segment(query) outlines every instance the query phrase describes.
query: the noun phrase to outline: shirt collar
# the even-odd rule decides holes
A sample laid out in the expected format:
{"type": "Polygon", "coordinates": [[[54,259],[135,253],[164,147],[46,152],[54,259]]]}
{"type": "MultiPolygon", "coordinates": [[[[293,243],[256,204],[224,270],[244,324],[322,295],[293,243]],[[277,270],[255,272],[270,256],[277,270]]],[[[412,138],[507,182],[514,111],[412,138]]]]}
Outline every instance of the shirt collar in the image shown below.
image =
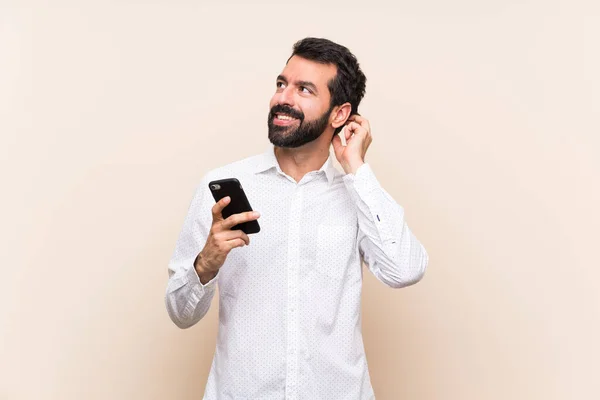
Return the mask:
{"type": "MultiPolygon", "coordinates": [[[[274,152],[275,148],[272,144],[264,153],[259,156],[256,165],[254,169],[254,173],[257,174],[268,170],[272,168],[276,168],[278,172],[284,174],[280,167],[274,152]]],[[[323,166],[317,171],[325,173],[329,186],[333,182],[336,170],[334,166],[332,161],[332,157],[331,152],[323,166]]]]}

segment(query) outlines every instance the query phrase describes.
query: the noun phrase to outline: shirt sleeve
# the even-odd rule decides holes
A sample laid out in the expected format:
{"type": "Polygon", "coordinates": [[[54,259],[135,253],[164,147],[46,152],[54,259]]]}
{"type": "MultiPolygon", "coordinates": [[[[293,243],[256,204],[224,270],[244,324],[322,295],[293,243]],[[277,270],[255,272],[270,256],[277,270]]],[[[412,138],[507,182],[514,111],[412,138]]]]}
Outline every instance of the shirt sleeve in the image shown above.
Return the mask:
{"type": "Polygon", "coordinates": [[[200,321],[209,310],[218,280],[219,274],[205,284],[201,283],[194,266],[195,259],[205,244],[212,224],[212,216],[211,209],[214,202],[209,201],[213,198],[208,189],[206,177],[204,177],[196,190],[186,216],[176,244],[174,252],[168,264],[168,281],[165,298],[166,307],[171,320],[179,327],[183,329],[188,328],[200,321]]]}
{"type": "Polygon", "coordinates": [[[404,209],[381,187],[369,165],[365,163],[359,167],[355,174],[346,174],[343,178],[345,184],[357,207],[359,231],[358,236],[359,250],[364,261],[376,278],[388,286],[394,288],[401,288],[418,282],[423,276],[428,263],[428,255],[424,247],[417,239],[408,227],[404,217],[404,209]]]}

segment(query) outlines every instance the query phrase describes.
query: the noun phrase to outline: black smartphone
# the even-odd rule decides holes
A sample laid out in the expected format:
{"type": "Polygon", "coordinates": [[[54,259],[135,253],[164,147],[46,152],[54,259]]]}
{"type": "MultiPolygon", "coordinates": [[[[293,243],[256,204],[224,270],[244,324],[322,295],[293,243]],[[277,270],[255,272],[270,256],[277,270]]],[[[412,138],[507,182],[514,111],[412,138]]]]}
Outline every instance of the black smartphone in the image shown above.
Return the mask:
{"type": "MultiPolygon", "coordinates": [[[[216,180],[209,182],[209,188],[216,202],[227,196],[230,196],[230,203],[223,209],[222,214],[223,218],[225,219],[232,215],[249,211],[253,211],[240,182],[235,178],[228,178],[226,179],[216,180]]],[[[232,227],[231,230],[241,230],[247,234],[259,233],[260,227],[257,220],[250,221],[238,224],[232,227]]]]}

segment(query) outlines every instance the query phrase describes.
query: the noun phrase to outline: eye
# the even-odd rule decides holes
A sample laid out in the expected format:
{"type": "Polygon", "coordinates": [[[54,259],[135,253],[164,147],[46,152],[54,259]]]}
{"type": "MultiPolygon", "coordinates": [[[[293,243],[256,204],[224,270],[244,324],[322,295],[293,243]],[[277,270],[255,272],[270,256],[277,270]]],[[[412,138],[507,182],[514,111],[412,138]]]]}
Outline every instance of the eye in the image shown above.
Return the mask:
{"type": "Polygon", "coordinates": [[[300,88],[303,93],[310,94],[312,93],[311,90],[304,86],[301,86],[300,88]]]}
{"type": "Polygon", "coordinates": [[[280,81],[279,80],[276,84],[276,87],[279,89],[284,87],[285,86],[284,82],[280,81]]]}

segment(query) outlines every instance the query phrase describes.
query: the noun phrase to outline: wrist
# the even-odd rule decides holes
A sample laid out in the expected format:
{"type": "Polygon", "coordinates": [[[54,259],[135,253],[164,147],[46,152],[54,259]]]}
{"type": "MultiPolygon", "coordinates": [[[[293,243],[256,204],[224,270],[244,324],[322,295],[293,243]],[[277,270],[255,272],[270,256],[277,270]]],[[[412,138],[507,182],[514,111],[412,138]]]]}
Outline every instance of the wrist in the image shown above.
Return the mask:
{"type": "Polygon", "coordinates": [[[202,255],[203,254],[199,253],[194,263],[194,267],[198,275],[201,276],[211,274],[211,273],[207,268],[205,264],[205,260],[202,255]]]}
{"type": "Polygon", "coordinates": [[[210,281],[217,275],[218,271],[213,272],[207,270],[204,264],[204,260],[201,254],[198,255],[195,261],[194,266],[196,272],[202,285],[206,284],[210,281]]]}
{"type": "Polygon", "coordinates": [[[361,159],[356,159],[358,160],[353,160],[348,162],[347,164],[343,166],[346,173],[349,174],[356,174],[356,172],[365,162],[361,159]]]}

